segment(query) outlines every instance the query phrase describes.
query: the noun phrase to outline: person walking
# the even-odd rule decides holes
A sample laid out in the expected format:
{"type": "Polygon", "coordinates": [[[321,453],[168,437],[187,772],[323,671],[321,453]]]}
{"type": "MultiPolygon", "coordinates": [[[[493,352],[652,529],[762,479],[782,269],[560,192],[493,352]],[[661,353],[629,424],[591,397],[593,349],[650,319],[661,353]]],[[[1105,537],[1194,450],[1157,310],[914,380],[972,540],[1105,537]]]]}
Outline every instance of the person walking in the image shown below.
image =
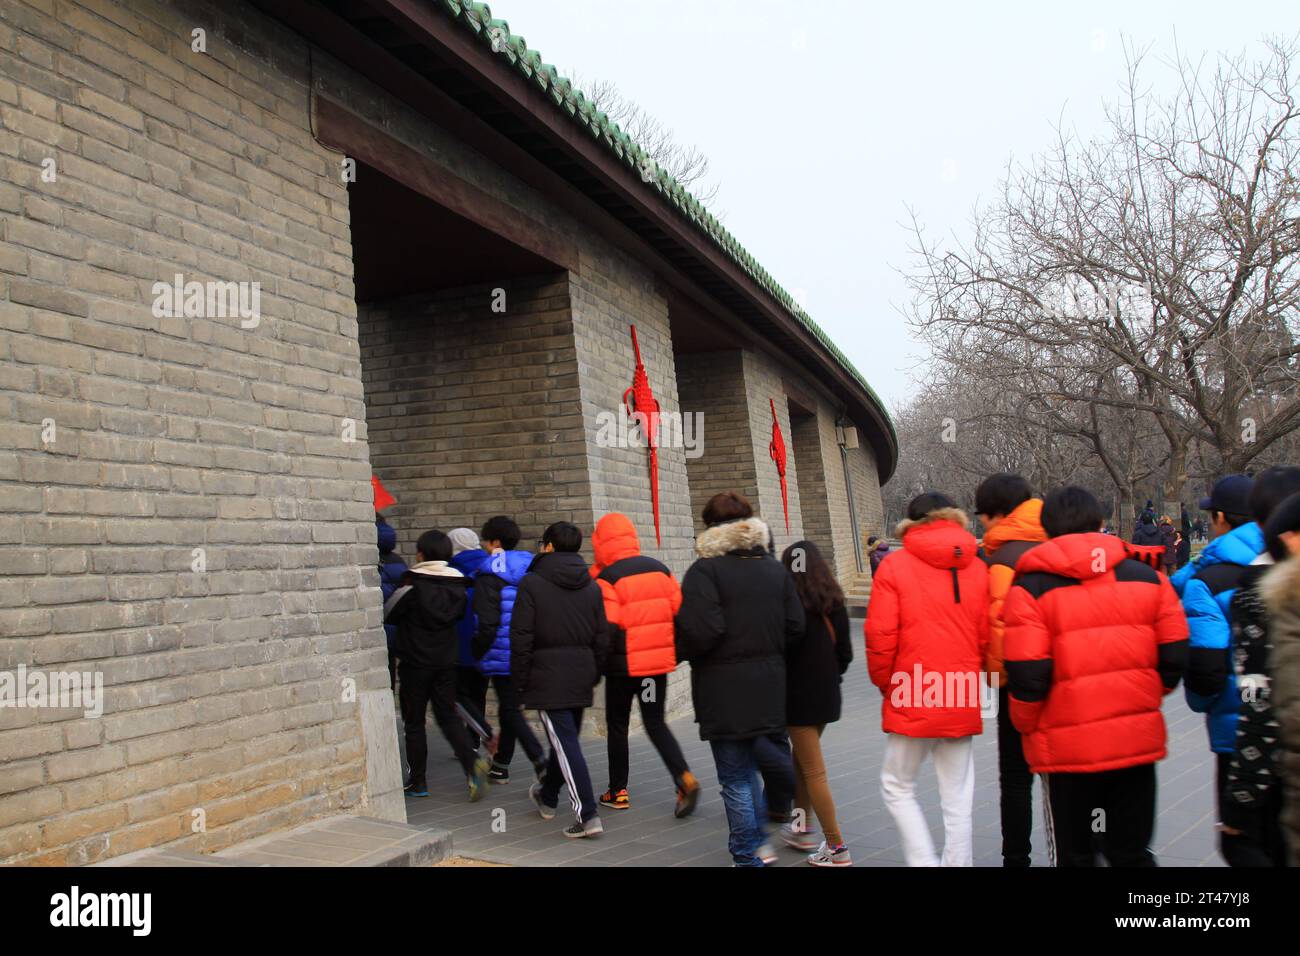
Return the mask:
{"type": "Polygon", "coordinates": [[[981,554],[989,568],[990,614],[990,638],[986,666],[989,679],[998,696],[997,724],[998,742],[998,764],[1003,866],[1008,867],[1028,867],[1031,863],[1031,851],[1033,775],[1025,758],[1022,739],[1011,720],[1004,659],[1004,632],[1003,609],[1021,557],[1048,537],[1041,523],[1042,500],[1033,497],[1029,483],[1020,475],[1006,473],[990,476],[976,490],[976,514],[985,528],[981,554]]]}
{"type": "Polygon", "coordinates": [[[638,701],[643,725],[676,786],[675,816],[682,818],[693,812],[701,789],[665,719],[668,676],[676,667],[674,620],[682,601],[680,587],[665,564],[641,554],[639,539],[632,521],[623,514],[613,513],[602,516],[591,536],[595,561],[589,570],[601,589],[610,630],[610,648],[605,679],[605,698],[609,776],[609,787],[599,799],[600,805],[620,810],[630,808],[628,738],[632,700],[638,701]]]}
{"type": "Polygon", "coordinates": [[[692,698],[701,739],[710,742],[729,826],[728,847],[736,866],[757,867],[775,859],[765,829],[768,799],[759,784],[760,767],[767,792],[794,793],[794,771],[789,753],[781,745],[786,727],[786,658],[805,630],[804,612],[793,577],[768,554],[769,530],[742,493],[724,492],[713,496],[702,511],[706,530],[696,538],[697,559],[688,570],[682,582],[683,600],[676,619],[676,657],[690,662],[692,698]]]}
{"type": "MultiPolygon", "coordinates": [[[[383,600],[387,602],[392,595],[401,585],[402,578],[407,570],[406,562],[396,553],[396,532],[383,516],[376,512],[377,541],[379,553],[378,569],[383,600]]],[[[388,656],[388,666],[390,677],[390,689],[396,689],[396,674],[398,629],[396,624],[384,623],[388,656]]]]}
{"type": "Polygon", "coordinates": [[[1275,757],[1283,789],[1282,827],[1291,866],[1300,866],[1300,497],[1298,493],[1279,504],[1267,523],[1266,534],[1269,550],[1277,563],[1261,583],[1261,594],[1268,610],[1272,643],[1272,706],[1279,725],[1281,749],[1275,757]]]}
{"type": "Polygon", "coordinates": [[[1280,537],[1269,535],[1270,518],[1290,496],[1300,495],[1300,467],[1278,465],[1256,476],[1249,500],[1251,516],[1264,530],[1266,549],[1251,563],[1235,591],[1230,604],[1230,657],[1242,704],[1220,804],[1222,811],[1222,848],[1225,859],[1233,867],[1275,867],[1287,865],[1287,848],[1280,821],[1284,796],[1280,780],[1280,729],[1272,698],[1274,642],[1272,617],[1264,597],[1265,581],[1277,562],[1288,557],[1280,537]]]}
{"type": "Polygon", "coordinates": [[[1049,857],[1056,866],[1095,866],[1095,840],[1110,866],[1155,866],[1150,844],[1155,825],[1156,763],[1166,755],[1166,730],[1161,708],[1162,698],[1179,684],[1187,656],[1187,626],[1169,579],[1130,555],[1122,541],[1100,533],[1104,513],[1098,500],[1085,489],[1066,486],[1047,495],[1041,521],[1050,539],[1023,555],[1004,607],[1006,665],[1012,720],[1022,735],[1030,770],[1044,776],[1049,857]]]}
{"type": "Polygon", "coordinates": [[[580,553],[582,533],[574,524],[561,521],[548,526],[541,540],[541,549],[520,583],[510,627],[511,667],[524,706],[539,711],[551,745],[544,777],[530,787],[529,796],[543,819],[554,819],[561,784],[568,786],[576,821],[563,831],[567,838],[588,838],[601,836],[603,828],[580,740],[583,713],[592,704],[594,688],[606,666],[609,636],[602,595],[580,553]]]}
{"type": "Polygon", "coordinates": [[[868,668],[872,682],[882,691],[882,722],[887,738],[881,778],[882,796],[901,834],[905,860],[909,866],[973,866],[972,823],[974,788],[973,735],[981,733],[981,677],[990,639],[988,570],[979,557],[967,517],[946,495],[929,491],[912,500],[898,529],[903,548],[882,565],[872,590],[865,625],[868,668]],[[916,798],[917,775],[926,758],[932,758],[938,779],[945,835],[942,857],[937,856],[925,817],[916,798]]]}
{"type": "Polygon", "coordinates": [[[792,575],[805,616],[805,635],[793,649],[787,661],[786,715],[795,777],[794,818],[782,827],[781,836],[788,846],[805,851],[815,851],[807,858],[810,864],[823,867],[852,865],[850,853],[839,827],[820,741],[826,726],[840,720],[842,703],[840,685],[853,657],[844,594],[818,547],[805,539],[786,548],[781,561],[792,575]],[[823,835],[821,839],[808,823],[814,813],[823,835]]]}
{"type": "Polygon", "coordinates": [[[868,541],[870,570],[873,577],[877,573],[880,562],[890,553],[890,546],[887,540],[874,536],[869,536],[868,541]]]}
{"type": "Polygon", "coordinates": [[[1172,576],[1177,569],[1177,532],[1171,519],[1167,516],[1161,516],[1158,528],[1160,535],[1160,542],[1164,548],[1164,553],[1162,557],[1160,570],[1168,576],[1172,576]]]}
{"type": "Polygon", "coordinates": [[[1241,700],[1229,652],[1231,641],[1231,600],[1254,560],[1265,550],[1263,531],[1251,517],[1249,501],[1254,481],[1246,475],[1227,475],[1216,482],[1210,495],[1200,501],[1201,509],[1209,513],[1212,539],[1196,559],[1174,574],[1171,581],[1182,602],[1191,633],[1184,695],[1191,710],[1205,714],[1210,748],[1215,757],[1215,793],[1221,854],[1228,856],[1224,843],[1232,840],[1222,832],[1222,795],[1226,786],[1229,761],[1234,750],[1241,700]]]}
{"type": "Polygon", "coordinates": [[[470,802],[482,798],[490,763],[475,753],[467,731],[456,712],[456,627],[466,610],[465,577],[449,565],[452,549],[449,537],[437,529],[422,534],[417,543],[417,563],[406,572],[401,585],[384,604],[384,619],[398,628],[399,696],[410,776],[405,792],[412,797],[427,797],[427,741],[424,716],[431,707],[438,726],[452,748],[466,775],[470,802]]]}
{"type": "Polygon", "coordinates": [[[1132,539],[1133,544],[1146,547],[1162,545],[1163,541],[1159,529],[1156,524],[1154,512],[1145,508],[1140,517],[1132,539]]]}

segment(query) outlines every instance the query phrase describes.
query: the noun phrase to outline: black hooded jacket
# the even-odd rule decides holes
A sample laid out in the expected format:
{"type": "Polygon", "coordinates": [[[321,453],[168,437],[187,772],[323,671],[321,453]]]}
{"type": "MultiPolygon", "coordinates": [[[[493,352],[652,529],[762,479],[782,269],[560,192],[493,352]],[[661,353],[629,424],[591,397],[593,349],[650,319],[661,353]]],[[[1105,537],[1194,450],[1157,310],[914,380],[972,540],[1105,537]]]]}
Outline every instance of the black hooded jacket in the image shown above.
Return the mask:
{"type": "Polygon", "coordinates": [[[550,710],[591,707],[594,687],[599,681],[605,666],[609,640],[608,627],[601,590],[590,575],[585,559],[576,552],[539,553],[519,585],[510,626],[511,672],[523,705],[528,709],[550,710]]]}
{"type": "Polygon", "coordinates": [[[402,586],[393,593],[385,604],[385,623],[397,626],[396,652],[402,663],[421,668],[449,668],[457,664],[457,626],[465,614],[467,606],[466,578],[442,561],[428,561],[410,568],[403,577],[402,586]]]}
{"type": "Polygon", "coordinates": [[[804,633],[805,615],[792,575],[767,551],[768,527],[761,519],[751,518],[710,527],[696,539],[699,557],[683,579],[683,602],[676,619],[678,658],[691,662],[692,697],[702,740],[745,740],[786,729],[786,658],[804,633]]]}

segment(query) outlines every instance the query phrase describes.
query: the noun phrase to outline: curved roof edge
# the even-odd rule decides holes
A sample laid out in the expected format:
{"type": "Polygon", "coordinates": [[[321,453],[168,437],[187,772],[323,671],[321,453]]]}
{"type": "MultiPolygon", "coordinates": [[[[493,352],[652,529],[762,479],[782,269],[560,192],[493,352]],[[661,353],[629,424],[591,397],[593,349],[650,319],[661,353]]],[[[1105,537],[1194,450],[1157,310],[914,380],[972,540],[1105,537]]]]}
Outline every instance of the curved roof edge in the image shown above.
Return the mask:
{"type": "Polygon", "coordinates": [[[876,411],[887,432],[886,438],[893,451],[888,469],[881,472],[881,484],[888,480],[896,464],[898,439],[892,416],[873,388],[827,334],[795,300],[684,186],[680,183],[567,79],[528,46],[522,35],[512,34],[506,20],[494,18],[488,4],[463,0],[431,0],[434,4],[545,93],[557,109],[603,144],[610,153],[639,174],[642,181],[655,188],[662,198],[695,226],[791,315],[827,352],[858,385],[876,411]]]}

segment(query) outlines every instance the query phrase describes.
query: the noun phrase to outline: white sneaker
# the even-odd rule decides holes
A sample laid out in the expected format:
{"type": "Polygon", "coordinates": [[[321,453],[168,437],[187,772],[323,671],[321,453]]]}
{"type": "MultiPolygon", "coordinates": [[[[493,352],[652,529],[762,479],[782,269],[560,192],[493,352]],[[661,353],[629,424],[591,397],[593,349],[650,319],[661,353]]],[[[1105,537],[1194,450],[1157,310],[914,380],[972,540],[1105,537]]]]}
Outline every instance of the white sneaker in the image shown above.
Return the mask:
{"type": "Polygon", "coordinates": [[[824,840],[817,851],[809,856],[807,862],[813,866],[826,867],[849,866],[853,864],[846,844],[832,850],[824,840]]]}

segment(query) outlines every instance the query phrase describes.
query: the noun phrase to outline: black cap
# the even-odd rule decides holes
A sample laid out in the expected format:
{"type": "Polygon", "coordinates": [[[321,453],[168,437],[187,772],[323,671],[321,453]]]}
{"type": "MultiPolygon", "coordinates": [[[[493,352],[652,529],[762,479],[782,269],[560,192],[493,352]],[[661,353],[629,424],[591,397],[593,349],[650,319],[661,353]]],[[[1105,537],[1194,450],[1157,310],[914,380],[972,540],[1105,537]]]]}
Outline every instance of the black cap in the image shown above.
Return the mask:
{"type": "Polygon", "coordinates": [[[1249,517],[1251,513],[1249,499],[1253,484],[1253,478],[1240,474],[1230,474],[1219,479],[1215,484],[1210,495],[1201,499],[1200,504],[1201,511],[1222,512],[1238,516],[1249,517]]]}

